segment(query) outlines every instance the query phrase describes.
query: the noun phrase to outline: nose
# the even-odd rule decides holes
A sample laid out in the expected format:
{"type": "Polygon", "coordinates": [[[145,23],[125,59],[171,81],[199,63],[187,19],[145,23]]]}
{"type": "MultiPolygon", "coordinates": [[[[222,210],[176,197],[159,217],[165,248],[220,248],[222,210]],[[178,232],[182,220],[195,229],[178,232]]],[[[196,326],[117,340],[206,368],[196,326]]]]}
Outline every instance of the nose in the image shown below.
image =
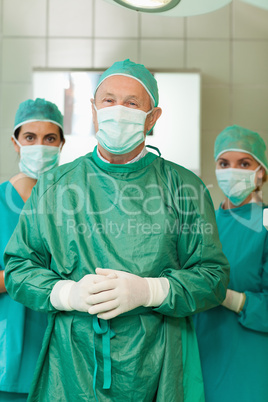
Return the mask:
{"type": "Polygon", "coordinates": [[[233,169],[238,168],[237,164],[235,162],[231,162],[230,164],[230,168],[235,168],[233,169]]]}

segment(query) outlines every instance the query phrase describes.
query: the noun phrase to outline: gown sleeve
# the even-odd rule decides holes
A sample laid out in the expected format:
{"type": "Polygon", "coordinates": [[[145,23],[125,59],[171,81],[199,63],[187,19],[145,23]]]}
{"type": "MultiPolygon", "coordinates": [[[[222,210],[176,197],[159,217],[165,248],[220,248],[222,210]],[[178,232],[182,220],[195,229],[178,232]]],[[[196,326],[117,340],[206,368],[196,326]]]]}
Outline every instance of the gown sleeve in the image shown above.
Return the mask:
{"type": "Polygon", "coordinates": [[[7,291],[15,300],[34,310],[46,312],[51,311],[56,311],[50,302],[50,294],[54,285],[61,279],[54,271],[50,270],[50,255],[44,246],[44,240],[41,238],[38,217],[41,212],[38,208],[36,185],[33,189],[30,197],[26,203],[24,208],[20,216],[19,222],[5,250],[4,258],[5,266],[5,283],[7,291]],[[16,275],[12,274],[16,271],[16,275]]]}
{"type": "Polygon", "coordinates": [[[183,317],[191,315],[219,305],[224,300],[229,279],[229,264],[223,252],[219,239],[215,216],[214,208],[208,191],[200,179],[196,178],[192,178],[192,182],[187,181],[187,185],[180,185],[177,197],[175,203],[180,224],[180,231],[177,243],[177,249],[179,265],[178,269],[171,269],[167,268],[162,272],[162,276],[166,277],[169,281],[170,285],[170,290],[165,300],[159,307],[153,310],[169,316],[183,317]]]}
{"type": "Polygon", "coordinates": [[[242,311],[238,316],[238,320],[241,325],[252,330],[263,332],[268,332],[268,234],[266,234],[264,245],[263,256],[263,268],[261,274],[261,291],[259,292],[246,291],[246,301],[242,311]]]}

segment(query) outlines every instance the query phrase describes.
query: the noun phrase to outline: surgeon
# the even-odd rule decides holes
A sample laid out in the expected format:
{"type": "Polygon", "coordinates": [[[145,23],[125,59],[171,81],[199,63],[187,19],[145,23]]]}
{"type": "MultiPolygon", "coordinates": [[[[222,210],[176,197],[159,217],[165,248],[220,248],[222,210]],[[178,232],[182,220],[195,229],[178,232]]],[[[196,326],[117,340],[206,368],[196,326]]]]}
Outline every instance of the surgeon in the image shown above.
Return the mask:
{"type": "Polygon", "coordinates": [[[232,402],[237,401],[250,402],[255,401],[264,402],[268,400],[267,378],[268,372],[268,234],[263,224],[263,211],[264,205],[261,195],[261,188],[267,177],[268,165],[266,154],[266,146],[259,134],[243,127],[235,125],[226,128],[219,134],[215,142],[214,153],[216,164],[216,175],[219,186],[223,192],[224,198],[216,214],[218,229],[224,252],[230,263],[230,281],[227,292],[227,296],[222,305],[205,312],[198,314],[194,317],[198,338],[204,381],[206,402],[232,402]]]}
{"type": "Polygon", "coordinates": [[[229,276],[229,266],[218,238],[213,206],[208,192],[200,180],[191,172],[145,149],[145,136],[154,126],[161,114],[158,104],[157,82],[145,66],[127,60],[114,63],[101,77],[91,104],[98,143],[93,152],[53,171],[53,178],[45,174],[36,187],[22,214],[19,224],[6,250],[6,285],[10,295],[18,301],[39,311],[48,312],[49,324],[28,401],[148,401],[203,401],[203,385],[196,339],[190,315],[218,305],[224,300],[229,276]]]}
{"type": "MultiPolygon", "coordinates": [[[[29,197],[41,174],[58,165],[60,152],[65,140],[63,136],[63,117],[55,104],[43,99],[28,99],[20,104],[15,117],[14,132],[11,139],[15,149],[20,158],[19,164],[20,172],[16,175],[0,185],[0,320],[0,402],[10,401],[19,402],[26,401],[31,383],[38,356],[40,352],[45,329],[47,325],[47,315],[34,311],[15,301],[7,294],[4,281],[5,267],[3,260],[3,253],[8,241],[18,222],[20,213],[25,203],[29,197]]],[[[31,227],[28,233],[31,237],[31,227]]],[[[32,307],[30,302],[27,307],[32,307]]]]}

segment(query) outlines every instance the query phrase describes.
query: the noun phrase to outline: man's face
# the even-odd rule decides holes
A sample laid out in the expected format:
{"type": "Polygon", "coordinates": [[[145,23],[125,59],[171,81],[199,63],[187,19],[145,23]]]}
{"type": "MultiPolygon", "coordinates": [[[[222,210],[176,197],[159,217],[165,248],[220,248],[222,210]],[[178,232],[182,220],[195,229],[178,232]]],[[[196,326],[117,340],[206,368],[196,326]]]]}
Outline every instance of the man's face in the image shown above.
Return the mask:
{"type": "MultiPolygon", "coordinates": [[[[97,109],[119,105],[127,107],[134,109],[139,109],[148,112],[151,108],[151,103],[150,96],[141,84],[136,80],[130,77],[120,76],[111,76],[104,80],[98,89],[96,93],[95,100],[95,104],[97,109]]],[[[94,126],[97,133],[98,130],[97,114],[93,106],[92,108],[94,126]]],[[[149,122],[150,120],[148,115],[145,124],[145,134],[148,130],[149,122]]]]}

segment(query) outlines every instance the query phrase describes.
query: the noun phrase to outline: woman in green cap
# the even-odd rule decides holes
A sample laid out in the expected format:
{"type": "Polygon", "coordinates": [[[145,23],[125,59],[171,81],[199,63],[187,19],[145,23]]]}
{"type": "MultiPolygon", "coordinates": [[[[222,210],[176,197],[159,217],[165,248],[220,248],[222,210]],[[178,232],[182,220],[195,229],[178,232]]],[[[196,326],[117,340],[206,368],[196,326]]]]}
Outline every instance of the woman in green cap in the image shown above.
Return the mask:
{"type": "Polygon", "coordinates": [[[41,347],[43,336],[47,323],[47,318],[45,314],[35,312],[16,302],[7,294],[4,282],[4,269],[3,254],[6,246],[18,221],[20,213],[39,177],[42,173],[58,165],[60,150],[65,141],[63,134],[63,117],[56,105],[43,99],[29,100],[20,104],[15,117],[14,133],[12,139],[15,150],[20,156],[19,168],[21,172],[0,185],[0,224],[1,228],[0,237],[0,360],[0,398],[1,402],[11,401],[16,402],[26,401],[37,360],[41,347]]]}
{"type": "Polygon", "coordinates": [[[222,305],[194,316],[200,351],[205,388],[206,402],[230,402],[237,401],[250,402],[254,401],[267,402],[268,398],[267,382],[268,372],[268,234],[262,223],[263,205],[260,190],[267,177],[268,165],[265,153],[266,146],[259,134],[238,126],[232,126],[225,129],[216,139],[215,146],[216,175],[219,186],[225,195],[225,198],[216,214],[218,229],[224,252],[228,259],[231,267],[229,284],[226,297],[222,305]]]}

